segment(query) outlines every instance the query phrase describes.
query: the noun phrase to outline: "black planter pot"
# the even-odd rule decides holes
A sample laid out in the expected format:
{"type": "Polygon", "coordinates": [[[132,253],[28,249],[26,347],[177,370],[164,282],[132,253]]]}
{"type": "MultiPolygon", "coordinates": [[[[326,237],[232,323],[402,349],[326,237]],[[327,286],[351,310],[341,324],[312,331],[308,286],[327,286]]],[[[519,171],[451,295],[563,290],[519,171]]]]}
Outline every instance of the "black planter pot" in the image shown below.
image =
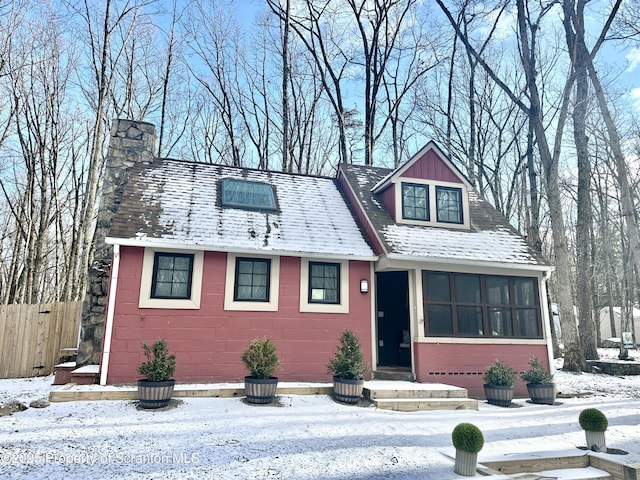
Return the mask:
{"type": "Polygon", "coordinates": [[[250,376],[244,377],[245,383],[245,389],[246,399],[248,403],[257,404],[268,404],[272,402],[275,396],[277,388],[278,379],[277,377],[273,377],[266,379],[262,379],[254,378],[250,376]]]}
{"type": "Polygon", "coordinates": [[[139,380],[137,384],[138,388],[139,405],[143,408],[148,409],[155,409],[165,407],[167,406],[171,398],[175,384],[175,380],[174,379],[162,382],[154,382],[147,380],[139,380]]]}
{"type": "Polygon", "coordinates": [[[339,402],[347,404],[356,404],[359,400],[362,394],[364,383],[363,379],[356,380],[352,379],[345,379],[334,375],[333,380],[334,399],[339,402]]]}
{"type": "Polygon", "coordinates": [[[491,404],[504,407],[508,407],[511,403],[513,396],[513,386],[505,386],[488,384],[484,384],[484,390],[487,401],[491,404]]]}
{"type": "Polygon", "coordinates": [[[554,383],[527,383],[527,387],[528,393],[532,403],[539,404],[545,404],[552,405],[555,403],[556,391],[554,383]]]}

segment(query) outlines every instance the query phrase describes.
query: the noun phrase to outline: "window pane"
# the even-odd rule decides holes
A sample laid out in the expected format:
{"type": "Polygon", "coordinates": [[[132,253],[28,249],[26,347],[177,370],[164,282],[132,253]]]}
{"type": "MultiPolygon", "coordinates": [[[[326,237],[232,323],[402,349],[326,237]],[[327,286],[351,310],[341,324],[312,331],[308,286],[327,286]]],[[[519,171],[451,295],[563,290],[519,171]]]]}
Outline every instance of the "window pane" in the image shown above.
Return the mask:
{"type": "Polygon", "coordinates": [[[157,282],[156,285],[155,292],[155,296],[160,296],[167,297],[171,296],[171,283],[161,282],[157,282]]]}
{"type": "Polygon", "coordinates": [[[331,303],[336,304],[340,303],[339,288],[340,290],[339,271],[339,265],[326,263],[309,262],[309,286],[308,301],[311,303],[331,303]]]}
{"type": "Polygon", "coordinates": [[[476,275],[455,275],[456,295],[457,302],[470,303],[481,303],[480,284],[480,277],[476,275]]]}
{"type": "Polygon", "coordinates": [[[436,187],[436,196],[437,218],[438,222],[457,223],[462,223],[462,196],[461,189],[446,187],[436,187]]]}
{"type": "Polygon", "coordinates": [[[508,308],[504,308],[488,307],[489,326],[491,335],[496,336],[512,336],[513,332],[511,320],[511,310],[508,308]]]}
{"type": "Polygon", "coordinates": [[[433,335],[449,335],[453,333],[453,326],[451,306],[445,305],[428,305],[428,315],[429,333],[433,335]]]}
{"type": "Polygon", "coordinates": [[[402,194],[403,218],[420,220],[429,221],[428,206],[428,185],[420,185],[402,184],[402,194]]]}
{"type": "Polygon", "coordinates": [[[151,298],[165,298],[186,299],[190,298],[191,281],[193,261],[194,256],[190,254],[177,254],[163,253],[157,252],[154,257],[154,271],[152,281],[152,287],[151,298]]]}
{"type": "Polygon", "coordinates": [[[458,306],[457,311],[458,333],[462,335],[483,335],[482,307],[476,307],[458,306]]]}
{"type": "Polygon", "coordinates": [[[427,299],[430,301],[438,301],[447,302],[451,300],[449,280],[449,275],[440,273],[427,273],[427,299]]]}
{"type": "Polygon", "coordinates": [[[486,277],[487,303],[489,304],[509,304],[509,283],[507,277],[486,277]]]}
{"type": "Polygon", "coordinates": [[[530,306],[534,306],[537,304],[536,300],[534,279],[524,279],[514,279],[514,285],[515,297],[516,305],[530,306]]]}
{"type": "Polygon", "coordinates": [[[518,309],[517,312],[519,332],[521,336],[528,337],[537,337],[540,335],[538,323],[537,318],[537,309],[518,309]]]}
{"type": "Polygon", "coordinates": [[[236,267],[235,290],[234,299],[242,301],[269,301],[269,291],[270,277],[269,273],[270,265],[270,260],[266,259],[258,259],[236,258],[236,267]]]}

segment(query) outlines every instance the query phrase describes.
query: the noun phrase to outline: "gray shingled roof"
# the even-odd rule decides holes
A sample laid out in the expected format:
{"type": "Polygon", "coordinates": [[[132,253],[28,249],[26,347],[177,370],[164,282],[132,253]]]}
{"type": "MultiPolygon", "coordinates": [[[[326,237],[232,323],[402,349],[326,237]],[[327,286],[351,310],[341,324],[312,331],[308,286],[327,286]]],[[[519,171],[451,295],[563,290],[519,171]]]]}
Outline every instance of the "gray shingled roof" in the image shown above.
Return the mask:
{"type": "Polygon", "coordinates": [[[108,236],[129,243],[141,244],[148,243],[226,251],[252,251],[351,257],[372,258],[374,254],[355,221],[334,179],[254,170],[165,159],[156,159],[149,164],[138,164],[133,168],[108,236]],[[275,187],[278,208],[277,212],[262,212],[220,206],[219,181],[223,178],[233,178],[268,183],[275,187]]]}
{"type": "Polygon", "coordinates": [[[515,264],[525,266],[544,266],[548,264],[526,242],[522,236],[511,226],[505,217],[475,191],[469,191],[470,224],[472,229],[466,230],[414,225],[397,224],[376,195],[372,193],[372,188],[390,173],[391,169],[342,164],[341,168],[378,235],[387,254],[410,258],[429,259],[440,262],[464,263],[469,262],[515,264]]]}

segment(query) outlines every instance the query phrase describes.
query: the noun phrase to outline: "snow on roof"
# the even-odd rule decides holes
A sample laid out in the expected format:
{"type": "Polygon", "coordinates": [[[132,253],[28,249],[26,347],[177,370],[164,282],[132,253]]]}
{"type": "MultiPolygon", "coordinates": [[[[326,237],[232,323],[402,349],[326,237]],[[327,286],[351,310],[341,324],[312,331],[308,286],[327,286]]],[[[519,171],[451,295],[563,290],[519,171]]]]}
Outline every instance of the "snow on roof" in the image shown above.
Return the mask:
{"type": "Polygon", "coordinates": [[[418,225],[396,224],[391,215],[373,191],[396,171],[383,168],[342,164],[340,168],[372,225],[376,230],[387,254],[402,257],[453,263],[466,263],[473,262],[522,266],[531,266],[544,269],[548,268],[546,262],[529,246],[525,240],[509,223],[507,219],[475,191],[469,189],[469,202],[470,230],[418,225]]]}
{"type": "Polygon", "coordinates": [[[144,242],[175,244],[233,251],[288,252],[295,254],[317,254],[331,256],[373,257],[374,253],[367,243],[333,179],[163,159],[156,159],[150,164],[136,166],[123,193],[123,199],[109,233],[109,237],[144,242]],[[277,200],[277,212],[265,212],[221,206],[219,196],[219,179],[228,178],[268,183],[274,187],[277,200]]]}
{"type": "Polygon", "coordinates": [[[392,247],[394,252],[400,255],[443,260],[465,260],[481,262],[527,264],[537,263],[530,253],[529,248],[524,240],[507,231],[486,231],[478,232],[396,224],[392,224],[383,228],[382,232],[388,242],[392,247]]]}

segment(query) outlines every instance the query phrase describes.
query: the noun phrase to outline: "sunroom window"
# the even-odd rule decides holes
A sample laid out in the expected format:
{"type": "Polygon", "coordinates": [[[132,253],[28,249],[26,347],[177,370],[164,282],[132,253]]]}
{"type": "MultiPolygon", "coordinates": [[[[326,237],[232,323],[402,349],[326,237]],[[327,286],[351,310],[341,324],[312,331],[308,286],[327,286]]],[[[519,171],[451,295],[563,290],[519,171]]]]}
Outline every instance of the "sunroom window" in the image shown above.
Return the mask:
{"type": "Polygon", "coordinates": [[[243,208],[264,211],[276,211],[276,205],[274,191],[272,185],[265,183],[233,179],[223,179],[221,183],[221,198],[222,206],[229,207],[243,208]]]}

